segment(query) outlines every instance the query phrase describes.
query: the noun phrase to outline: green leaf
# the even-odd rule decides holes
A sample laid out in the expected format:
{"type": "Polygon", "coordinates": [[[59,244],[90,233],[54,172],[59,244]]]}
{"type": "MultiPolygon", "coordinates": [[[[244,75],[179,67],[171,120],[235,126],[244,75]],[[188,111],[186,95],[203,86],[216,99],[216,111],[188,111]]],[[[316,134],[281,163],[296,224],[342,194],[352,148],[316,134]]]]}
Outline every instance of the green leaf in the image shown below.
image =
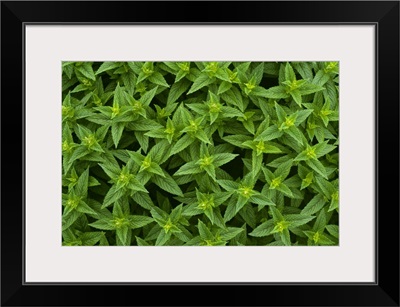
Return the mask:
{"type": "Polygon", "coordinates": [[[190,109],[202,115],[207,112],[208,112],[209,108],[205,104],[201,103],[193,103],[188,105],[187,105],[190,109]]]}
{"type": "Polygon", "coordinates": [[[120,173],[121,171],[117,162],[115,160],[113,161],[107,161],[106,164],[99,164],[99,165],[108,176],[109,178],[113,178],[117,177],[120,173]]]}
{"type": "Polygon", "coordinates": [[[297,227],[298,227],[307,223],[315,218],[316,217],[312,216],[301,214],[288,214],[290,215],[285,215],[284,218],[286,221],[290,223],[289,228],[290,229],[297,227]]]}
{"type": "Polygon", "coordinates": [[[97,75],[106,71],[109,71],[117,68],[120,67],[121,64],[117,62],[103,62],[98,69],[97,68],[96,75],[97,75]]]}
{"type": "Polygon", "coordinates": [[[307,203],[307,205],[302,209],[301,214],[307,215],[311,215],[314,214],[319,211],[325,206],[326,202],[321,194],[317,194],[317,195],[313,197],[311,201],[307,203]]]}
{"type": "Polygon", "coordinates": [[[89,168],[87,168],[81,175],[77,181],[75,188],[76,195],[83,197],[81,198],[86,198],[87,196],[88,191],[89,175],[89,168]]]}
{"type": "Polygon", "coordinates": [[[230,87],[232,88],[228,90],[222,94],[221,93],[221,98],[229,104],[233,105],[238,107],[240,111],[244,112],[245,107],[242,96],[239,90],[235,87],[230,87]]]}
{"type": "Polygon", "coordinates": [[[321,210],[318,215],[313,227],[313,231],[323,232],[327,223],[326,214],[324,210],[321,210]]]}
{"type": "Polygon", "coordinates": [[[217,167],[221,166],[231,161],[236,157],[238,156],[238,154],[224,153],[220,153],[222,154],[217,154],[213,155],[213,165],[217,167]]]}
{"type": "Polygon", "coordinates": [[[116,185],[113,185],[109,190],[105,196],[102,208],[108,207],[110,205],[118,200],[123,196],[124,196],[125,192],[123,189],[119,189],[116,185]]]}
{"type": "Polygon", "coordinates": [[[252,195],[250,198],[250,202],[254,203],[258,205],[259,205],[259,209],[260,209],[266,206],[275,206],[271,199],[270,199],[266,196],[262,194],[255,194],[257,195],[252,195]]]}
{"type": "Polygon", "coordinates": [[[134,134],[137,140],[144,152],[147,152],[149,144],[149,139],[145,134],[144,132],[136,131],[135,130],[134,134]]]}
{"type": "Polygon", "coordinates": [[[299,91],[301,95],[307,95],[311,94],[324,90],[324,87],[314,84],[303,84],[299,90],[299,91]]]}
{"type": "Polygon", "coordinates": [[[227,227],[226,229],[221,232],[221,239],[225,241],[228,241],[234,238],[239,234],[245,230],[243,228],[231,227],[227,227]]]}
{"type": "Polygon", "coordinates": [[[180,167],[176,173],[175,172],[174,176],[179,176],[191,174],[197,174],[203,172],[203,171],[196,162],[192,161],[193,162],[189,162],[180,167]]]}
{"type": "Polygon", "coordinates": [[[242,117],[243,115],[243,113],[236,109],[231,107],[222,107],[222,113],[223,117],[229,118],[236,117],[242,117]]]}
{"type": "Polygon", "coordinates": [[[210,230],[207,227],[201,220],[198,220],[198,226],[200,237],[204,240],[214,240],[214,237],[210,230]]]}
{"type": "Polygon", "coordinates": [[[337,210],[339,205],[339,201],[334,199],[332,199],[328,210],[329,212],[335,210],[337,210]]]}
{"type": "Polygon", "coordinates": [[[276,99],[285,99],[290,97],[290,96],[287,92],[285,87],[281,86],[273,86],[275,87],[271,87],[264,92],[261,97],[276,99]]]}
{"type": "Polygon", "coordinates": [[[174,102],[178,101],[179,97],[189,88],[191,83],[188,80],[184,79],[183,79],[178,82],[173,84],[170,90],[168,95],[167,104],[170,104],[174,102]]]}
{"type": "Polygon", "coordinates": [[[198,130],[194,135],[196,138],[205,143],[210,144],[211,144],[211,143],[206,133],[202,130],[198,130]]]}
{"type": "Polygon", "coordinates": [[[321,70],[317,72],[313,80],[312,79],[312,84],[321,87],[327,82],[330,78],[329,74],[324,74],[326,73],[322,70],[321,70]]]}
{"type": "Polygon", "coordinates": [[[323,234],[321,234],[319,238],[318,243],[321,245],[332,245],[336,243],[334,242],[325,235],[323,234]]]}
{"type": "Polygon", "coordinates": [[[150,197],[147,193],[139,192],[132,194],[132,199],[141,206],[145,209],[150,210],[154,205],[150,197]]]}
{"type": "Polygon", "coordinates": [[[313,159],[311,160],[307,160],[305,161],[307,165],[317,172],[319,174],[326,179],[328,179],[327,176],[326,170],[322,163],[318,160],[313,159]]]}
{"type": "Polygon", "coordinates": [[[147,170],[147,171],[157,175],[159,175],[163,177],[165,177],[163,170],[159,165],[154,162],[152,162],[150,166],[147,170]]]}
{"type": "Polygon", "coordinates": [[[145,158],[144,156],[137,152],[128,151],[127,153],[129,154],[131,160],[132,159],[137,165],[141,165],[145,158]]]}
{"type": "Polygon", "coordinates": [[[133,122],[128,123],[127,126],[130,130],[139,131],[151,131],[155,129],[159,129],[164,127],[158,123],[154,121],[149,119],[140,118],[138,119],[137,119],[133,122]]]}
{"type": "Polygon", "coordinates": [[[286,81],[290,81],[292,82],[296,80],[295,72],[294,71],[292,67],[289,63],[286,63],[285,68],[285,79],[286,81]]]}
{"type": "Polygon", "coordinates": [[[191,94],[210,84],[214,82],[215,80],[214,78],[210,78],[206,73],[202,73],[197,77],[192,85],[189,90],[187,94],[191,94]]]}
{"type": "Polygon", "coordinates": [[[307,110],[301,110],[296,112],[296,118],[295,125],[297,126],[304,122],[311,113],[312,115],[313,110],[311,109],[307,110]]]}
{"type": "Polygon", "coordinates": [[[229,191],[233,191],[238,189],[239,187],[239,183],[233,181],[227,180],[217,180],[218,184],[226,190],[229,191]]]}
{"type": "Polygon", "coordinates": [[[288,229],[284,229],[282,233],[281,232],[280,237],[285,246],[291,246],[291,242],[289,230],[288,229]]]}
{"type": "Polygon", "coordinates": [[[158,72],[154,72],[153,74],[148,77],[148,80],[154,84],[162,86],[169,87],[168,83],[166,81],[162,75],[158,72]]]}
{"type": "Polygon", "coordinates": [[[155,138],[164,139],[168,137],[166,133],[165,134],[165,129],[161,128],[160,129],[156,129],[145,133],[144,136],[152,138],[155,138]]]}
{"type": "Polygon", "coordinates": [[[329,233],[330,234],[334,237],[337,238],[339,238],[339,226],[337,225],[326,225],[326,229],[329,233]]]}
{"type": "Polygon", "coordinates": [[[281,132],[275,125],[269,127],[264,131],[257,137],[256,136],[256,141],[262,140],[264,141],[268,141],[281,137],[283,134],[282,130],[281,132]]]}
{"type": "Polygon", "coordinates": [[[179,139],[172,149],[170,154],[172,155],[176,154],[180,152],[189,146],[194,142],[194,139],[188,135],[184,135],[183,137],[179,139]]]}
{"type": "Polygon", "coordinates": [[[284,122],[286,118],[287,114],[283,107],[279,104],[276,101],[274,105],[275,106],[276,114],[277,117],[279,122],[284,122]]]}
{"type": "Polygon", "coordinates": [[[278,167],[274,173],[275,176],[277,177],[281,177],[282,181],[283,180],[289,175],[291,167],[292,167],[293,162],[290,158],[289,160],[283,163],[278,167]]]}
{"type": "Polygon", "coordinates": [[[337,146],[331,145],[326,141],[322,143],[320,143],[314,146],[315,150],[316,157],[319,158],[326,155],[327,154],[337,148],[337,146]]]}
{"type": "Polygon", "coordinates": [[[285,219],[279,209],[275,207],[270,207],[270,211],[274,220],[274,221],[278,222],[286,220],[285,219]]]}
{"type": "Polygon", "coordinates": [[[293,65],[293,66],[298,72],[303,79],[311,81],[313,79],[313,75],[312,68],[310,64],[306,62],[296,62],[291,64],[293,65]]]}
{"type": "Polygon", "coordinates": [[[276,191],[277,190],[281,192],[287,196],[291,198],[294,198],[294,196],[290,188],[283,183],[280,184],[280,185],[276,187],[276,191]]]}
{"type": "Polygon", "coordinates": [[[243,144],[244,142],[252,140],[252,137],[244,135],[231,135],[224,137],[224,140],[233,145],[238,146],[236,147],[246,148],[243,144]]]}
{"type": "Polygon", "coordinates": [[[295,102],[301,107],[302,105],[302,100],[301,91],[299,90],[293,90],[295,91],[291,91],[290,94],[295,102]]]}
{"type": "Polygon", "coordinates": [[[89,226],[90,226],[97,229],[106,230],[114,230],[115,228],[115,224],[111,221],[113,220],[107,219],[100,219],[94,222],[89,224],[89,226]]]}
{"type": "MultiPolygon", "coordinates": [[[[71,166],[74,161],[80,159],[85,156],[91,153],[90,152],[85,146],[80,146],[76,148],[72,154],[69,160],[70,164],[69,166],[71,166]]],[[[68,169],[66,169],[65,172],[68,172],[68,169]]]]}
{"type": "Polygon", "coordinates": [[[266,153],[282,153],[282,151],[277,147],[272,145],[266,144],[264,149],[263,152],[266,153]]]}
{"type": "Polygon", "coordinates": [[[180,188],[173,178],[165,172],[164,175],[166,176],[163,178],[158,176],[152,177],[152,181],[158,186],[162,189],[170,193],[175,195],[182,196],[183,194],[180,188]]]}
{"type": "Polygon", "coordinates": [[[80,236],[81,242],[82,240],[82,245],[87,246],[93,246],[99,242],[102,238],[104,235],[104,233],[102,232],[85,232],[80,236]]]}
{"type": "Polygon", "coordinates": [[[257,153],[258,152],[254,151],[252,153],[252,170],[253,176],[258,176],[258,175],[261,170],[263,159],[263,154],[257,155],[257,153]]]}
{"type": "Polygon", "coordinates": [[[129,246],[130,244],[130,236],[128,236],[128,232],[130,232],[129,228],[126,226],[122,226],[124,227],[118,228],[116,229],[116,233],[117,237],[120,241],[121,245],[125,246],[129,246]]]}
{"type": "Polygon", "coordinates": [[[124,128],[124,123],[115,123],[111,125],[112,138],[116,149],[118,146],[118,144],[121,138],[124,128]]]}
{"type": "Polygon", "coordinates": [[[97,217],[97,213],[89,206],[83,201],[80,201],[79,205],[77,206],[76,210],[82,213],[85,213],[91,215],[96,215],[97,217]]]}
{"type": "Polygon", "coordinates": [[[252,231],[252,232],[248,234],[255,237],[264,237],[269,235],[272,234],[273,228],[274,230],[275,225],[273,220],[269,220],[261,224],[252,231]]]}
{"type": "Polygon", "coordinates": [[[243,196],[239,194],[236,204],[235,209],[235,214],[236,214],[249,202],[249,198],[243,196]]]}
{"type": "Polygon", "coordinates": [[[84,62],[82,65],[77,68],[76,68],[81,74],[87,78],[92,80],[95,81],[96,79],[96,77],[92,68],[92,64],[88,62],[84,62]]]}
{"type": "MultiPolygon", "coordinates": [[[[156,85],[156,87],[149,91],[144,94],[143,95],[140,99],[140,100],[143,104],[149,106],[152,101],[157,91],[158,87],[156,85]]],[[[147,124],[146,126],[148,126],[147,124]]]]}
{"type": "Polygon", "coordinates": [[[153,146],[151,150],[149,152],[148,156],[150,156],[153,161],[160,164],[161,165],[165,160],[165,156],[168,152],[169,153],[170,148],[169,145],[166,140],[163,140],[153,146]]]}
{"type": "Polygon", "coordinates": [[[218,89],[217,94],[220,95],[223,93],[224,93],[229,90],[232,86],[233,85],[229,82],[225,81],[222,81],[218,89]]]}
{"type": "Polygon", "coordinates": [[[156,246],[162,246],[166,244],[171,237],[171,233],[165,233],[164,231],[160,231],[160,232],[155,243],[156,246]]]}
{"type": "Polygon", "coordinates": [[[62,217],[62,229],[63,231],[69,228],[72,224],[76,222],[76,220],[83,214],[75,210],[74,210],[69,213],[70,214],[64,215],[62,217]]]}
{"type": "Polygon", "coordinates": [[[154,221],[153,218],[146,216],[135,215],[131,215],[130,217],[129,215],[129,227],[132,229],[141,228],[146,225],[154,221]]]}

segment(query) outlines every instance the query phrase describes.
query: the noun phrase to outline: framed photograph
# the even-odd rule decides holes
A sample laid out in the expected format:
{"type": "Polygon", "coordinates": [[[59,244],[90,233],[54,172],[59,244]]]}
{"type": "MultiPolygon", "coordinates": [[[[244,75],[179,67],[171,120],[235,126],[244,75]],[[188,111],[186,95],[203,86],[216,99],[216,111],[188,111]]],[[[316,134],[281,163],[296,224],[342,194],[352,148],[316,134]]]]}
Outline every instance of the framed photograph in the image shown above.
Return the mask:
{"type": "Polygon", "coordinates": [[[159,2],[153,1],[1,2],[1,116],[2,120],[1,251],[1,306],[167,306],[171,305],[294,306],[399,306],[399,1],[355,1],[159,2]]]}

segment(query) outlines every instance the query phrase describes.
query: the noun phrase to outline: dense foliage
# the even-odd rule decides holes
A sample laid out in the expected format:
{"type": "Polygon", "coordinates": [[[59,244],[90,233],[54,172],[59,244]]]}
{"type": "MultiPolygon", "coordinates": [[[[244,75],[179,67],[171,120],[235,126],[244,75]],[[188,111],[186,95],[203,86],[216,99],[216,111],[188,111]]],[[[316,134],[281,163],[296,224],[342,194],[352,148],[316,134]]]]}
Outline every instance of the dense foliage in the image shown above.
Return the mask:
{"type": "Polygon", "coordinates": [[[62,67],[62,179],[63,184],[62,205],[62,229],[63,245],[330,245],[338,245],[338,62],[133,62],[63,62],[62,67]]]}

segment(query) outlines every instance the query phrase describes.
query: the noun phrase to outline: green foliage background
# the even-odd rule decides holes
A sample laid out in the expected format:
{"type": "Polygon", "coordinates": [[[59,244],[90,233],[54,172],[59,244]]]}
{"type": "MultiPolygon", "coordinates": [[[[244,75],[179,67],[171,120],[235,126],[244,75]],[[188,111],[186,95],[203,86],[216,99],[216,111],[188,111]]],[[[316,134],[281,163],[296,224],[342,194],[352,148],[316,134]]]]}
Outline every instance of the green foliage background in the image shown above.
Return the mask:
{"type": "Polygon", "coordinates": [[[62,229],[63,245],[276,245],[339,245],[338,191],[338,62],[62,62],[62,179],[63,185],[62,206],[62,229]]]}

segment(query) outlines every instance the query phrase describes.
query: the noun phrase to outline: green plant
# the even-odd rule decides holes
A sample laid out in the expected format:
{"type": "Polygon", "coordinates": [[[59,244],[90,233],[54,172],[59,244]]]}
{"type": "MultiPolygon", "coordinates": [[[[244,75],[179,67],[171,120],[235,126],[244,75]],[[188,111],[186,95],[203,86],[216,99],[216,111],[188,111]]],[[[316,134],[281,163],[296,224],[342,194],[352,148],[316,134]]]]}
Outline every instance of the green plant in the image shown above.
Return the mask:
{"type": "Polygon", "coordinates": [[[339,241],[338,192],[338,62],[62,62],[62,171],[63,193],[62,227],[63,245],[337,245],[339,241]]]}

